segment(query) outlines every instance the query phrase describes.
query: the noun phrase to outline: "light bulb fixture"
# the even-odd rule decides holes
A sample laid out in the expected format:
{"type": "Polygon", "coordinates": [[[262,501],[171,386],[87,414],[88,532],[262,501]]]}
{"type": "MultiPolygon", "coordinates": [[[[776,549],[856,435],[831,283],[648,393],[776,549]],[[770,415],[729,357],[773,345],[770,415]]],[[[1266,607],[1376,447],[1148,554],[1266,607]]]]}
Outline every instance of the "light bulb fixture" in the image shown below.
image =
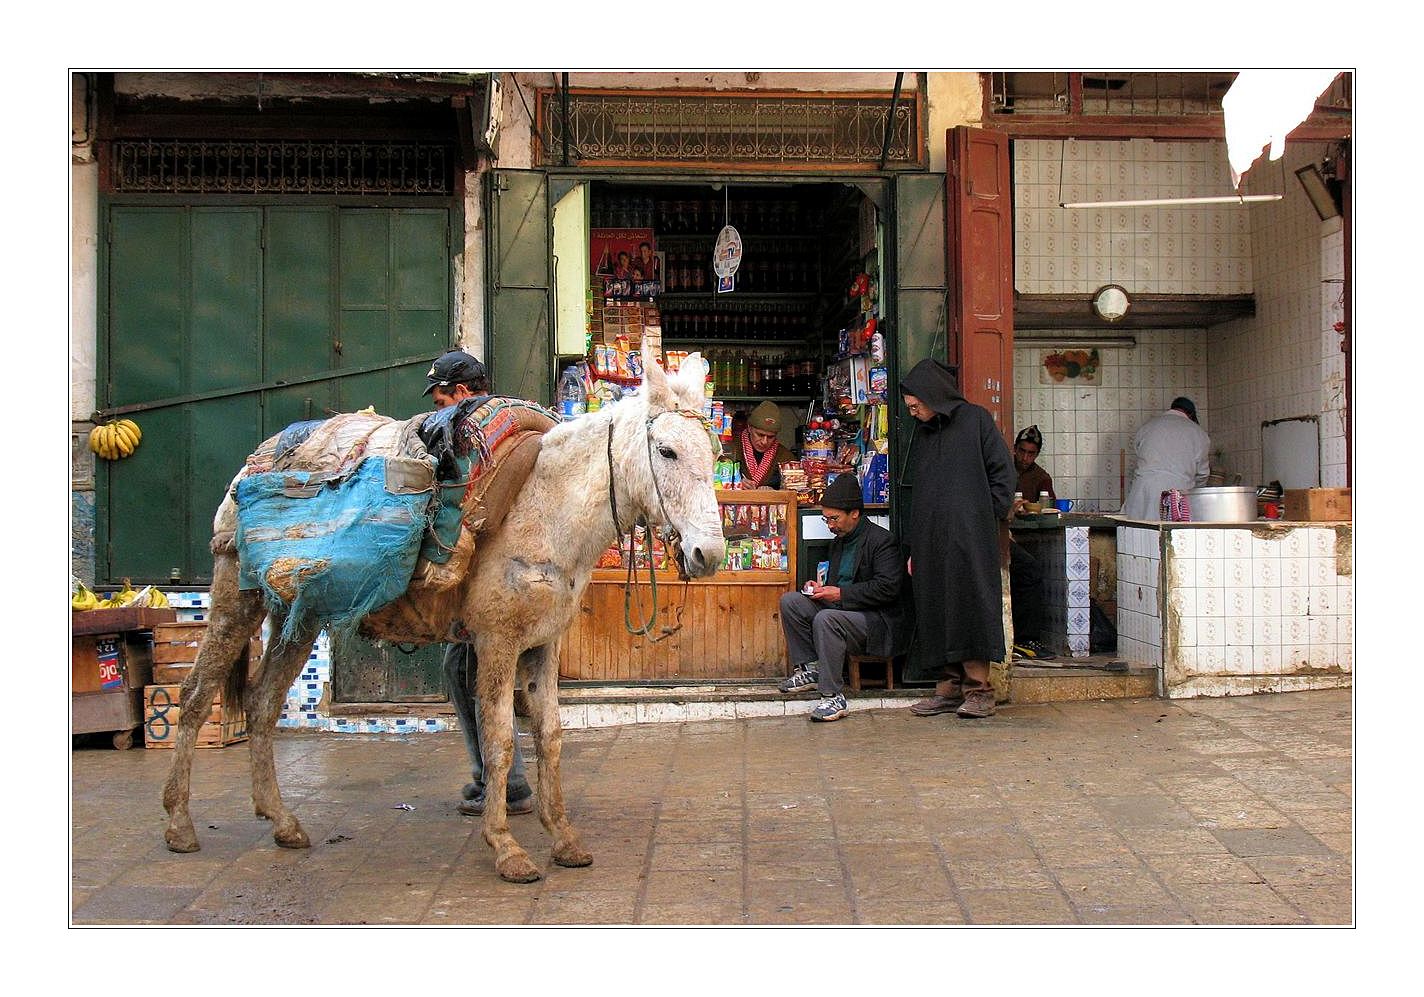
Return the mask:
{"type": "Polygon", "coordinates": [[[1263,194],[1259,195],[1233,195],[1101,201],[1069,202],[1060,202],[1060,208],[1106,208],[1129,207],[1172,206],[1206,204],[1241,204],[1276,201],[1283,199],[1283,194],[1263,194]]]}
{"type": "Polygon", "coordinates": [[[1322,221],[1339,216],[1341,212],[1335,197],[1316,164],[1310,164],[1294,171],[1312,205],[1322,221]]]}

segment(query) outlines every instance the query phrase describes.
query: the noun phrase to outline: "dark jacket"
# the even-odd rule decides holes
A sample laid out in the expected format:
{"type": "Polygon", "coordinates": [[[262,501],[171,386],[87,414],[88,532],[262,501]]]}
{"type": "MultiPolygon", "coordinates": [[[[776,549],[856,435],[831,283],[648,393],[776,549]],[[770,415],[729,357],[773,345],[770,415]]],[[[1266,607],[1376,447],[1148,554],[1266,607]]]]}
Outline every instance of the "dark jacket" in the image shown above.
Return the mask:
{"type": "Polygon", "coordinates": [[[1005,653],[999,527],[1011,507],[1016,478],[1010,452],[989,411],[962,398],[952,370],[939,362],[925,359],[901,381],[902,392],[915,396],[937,414],[929,422],[917,423],[907,459],[910,506],[907,532],[913,573],[910,580],[915,614],[915,633],[906,669],[907,680],[918,681],[943,678],[945,665],[965,660],[1002,661],[1005,653]]]}
{"type": "MultiPolygon", "coordinates": [[[[864,517],[864,513],[858,527],[861,537],[855,553],[856,560],[853,583],[841,585],[841,601],[835,608],[866,613],[869,625],[865,653],[886,656],[902,653],[908,642],[908,619],[904,602],[905,560],[899,546],[888,531],[864,517]]],[[[838,579],[845,538],[837,537],[830,544],[828,580],[838,579]]]]}

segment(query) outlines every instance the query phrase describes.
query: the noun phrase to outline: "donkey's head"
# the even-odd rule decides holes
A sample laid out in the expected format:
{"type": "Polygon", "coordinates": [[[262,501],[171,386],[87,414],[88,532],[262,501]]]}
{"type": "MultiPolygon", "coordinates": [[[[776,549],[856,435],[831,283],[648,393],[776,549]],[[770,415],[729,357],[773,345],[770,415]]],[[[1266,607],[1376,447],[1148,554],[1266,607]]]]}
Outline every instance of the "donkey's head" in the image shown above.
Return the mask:
{"type": "Polygon", "coordinates": [[[679,568],[692,578],[713,575],[726,553],[720,513],[713,484],[714,438],[702,413],[707,365],[696,352],[684,361],[678,374],[668,375],[655,364],[648,364],[643,376],[646,399],[646,452],[650,476],[630,475],[641,492],[634,497],[654,525],[668,527],[678,535],[679,568]]]}

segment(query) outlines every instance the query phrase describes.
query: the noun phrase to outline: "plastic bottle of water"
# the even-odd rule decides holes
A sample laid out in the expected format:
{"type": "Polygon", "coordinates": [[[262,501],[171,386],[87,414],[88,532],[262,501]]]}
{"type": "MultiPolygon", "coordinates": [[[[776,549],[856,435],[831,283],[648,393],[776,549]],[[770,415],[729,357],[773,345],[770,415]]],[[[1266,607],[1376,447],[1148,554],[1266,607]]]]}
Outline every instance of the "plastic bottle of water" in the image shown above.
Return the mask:
{"type": "Polygon", "coordinates": [[[575,367],[571,366],[565,369],[561,377],[559,393],[560,411],[563,418],[567,420],[587,412],[587,405],[581,380],[575,367]]]}

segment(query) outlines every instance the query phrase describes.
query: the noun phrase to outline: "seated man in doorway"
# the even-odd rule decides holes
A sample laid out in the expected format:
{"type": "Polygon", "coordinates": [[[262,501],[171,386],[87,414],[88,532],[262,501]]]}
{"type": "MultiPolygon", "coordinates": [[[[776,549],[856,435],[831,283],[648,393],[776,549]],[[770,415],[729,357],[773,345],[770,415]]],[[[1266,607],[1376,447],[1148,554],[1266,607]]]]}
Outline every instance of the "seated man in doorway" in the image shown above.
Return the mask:
{"type": "MultiPolygon", "coordinates": [[[[468,643],[449,643],[445,648],[443,666],[448,693],[458,716],[472,766],[472,781],[464,786],[458,811],[467,816],[481,816],[485,808],[484,769],[475,678],[477,664],[474,646],[468,643]]],[[[465,399],[489,394],[489,380],[485,366],[473,356],[463,351],[455,350],[444,354],[435,361],[427,373],[427,386],[424,393],[432,396],[434,407],[438,410],[457,404],[465,399]]],[[[513,815],[532,813],[535,801],[528,780],[516,728],[512,764],[508,774],[506,792],[507,813],[513,815]]]]}
{"type": "Polygon", "coordinates": [[[817,689],[822,700],[809,714],[813,721],[836,721],[848,713],[842,677],[849,654],[894,655],[901,647],[905,617],[901,596],[905,573],[904,558],[890,532],[863,517],[862,491],[854,473],[838,474],[822,497],[823,518],[834,538],[830,546],[829,569],[825,586],[809,581],[804,591],[784,593],[780,601],[780,614],[793,673],[778,688],[787,694],[817,689]]]}

